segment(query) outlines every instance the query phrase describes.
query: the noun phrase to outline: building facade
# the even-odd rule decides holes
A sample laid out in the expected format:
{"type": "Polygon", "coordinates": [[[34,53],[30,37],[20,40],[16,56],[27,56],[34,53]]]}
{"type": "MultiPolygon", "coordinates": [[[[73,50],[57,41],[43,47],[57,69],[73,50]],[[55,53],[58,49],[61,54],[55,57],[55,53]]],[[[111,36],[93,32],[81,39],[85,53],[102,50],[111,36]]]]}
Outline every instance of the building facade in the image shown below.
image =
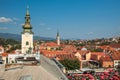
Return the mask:
{"type": "Polygon", "coordinates": [[[29,11],[29,7],[27,7],[26,15],[25,18],[25,22],[23,26],[22,39],[22,45],[21,43],[22,47],[21,50],[22,48],[22,53],[25,53],[23,54],[28,53],[32,53],[33,51],[33,35],[34,33],[32,31],[32,27],[30,23],[30,16],[29,11]]]}

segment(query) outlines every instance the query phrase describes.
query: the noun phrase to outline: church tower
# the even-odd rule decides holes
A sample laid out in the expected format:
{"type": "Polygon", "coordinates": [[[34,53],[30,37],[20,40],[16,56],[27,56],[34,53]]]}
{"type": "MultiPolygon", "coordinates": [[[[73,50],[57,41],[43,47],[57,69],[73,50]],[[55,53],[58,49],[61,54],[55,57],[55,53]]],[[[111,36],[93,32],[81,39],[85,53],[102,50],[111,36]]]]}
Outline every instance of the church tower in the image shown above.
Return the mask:
{"type": "Polygon", "coordinates": [[[56,39],[57,45],[60,45],[60,36],[58,30],[57,33],[56,39]]]}
{"type": "Polygon", "coordinates": [[[22,42],[21,40],[22,44],[21,43],[22,47],[22,53],[25,53],[23,54],[28,53],[32,53],[33,51],[33,35],[34,33],[32,31],[32,27],[30,23],[30,17],[29,10],[29,6],[27,6],[26,14],[25,18],[25,22],[23,26],[22,37],[22,42]]]}

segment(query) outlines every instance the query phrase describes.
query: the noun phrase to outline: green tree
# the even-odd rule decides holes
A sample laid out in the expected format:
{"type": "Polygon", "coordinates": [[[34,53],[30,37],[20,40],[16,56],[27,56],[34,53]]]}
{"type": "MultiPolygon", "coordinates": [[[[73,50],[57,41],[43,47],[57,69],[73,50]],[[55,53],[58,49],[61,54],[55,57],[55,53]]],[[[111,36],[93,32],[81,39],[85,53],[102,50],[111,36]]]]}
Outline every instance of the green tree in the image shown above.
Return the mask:
{"type": "Polygon", "coordinates": [[[72,70],[79,69],[80,68],[79,64],[80,66],[79,60],[75,59],[77,60],[64,59],[66,60],[62,60],[59,62],[65,66],[67,70],[72,70]]]}

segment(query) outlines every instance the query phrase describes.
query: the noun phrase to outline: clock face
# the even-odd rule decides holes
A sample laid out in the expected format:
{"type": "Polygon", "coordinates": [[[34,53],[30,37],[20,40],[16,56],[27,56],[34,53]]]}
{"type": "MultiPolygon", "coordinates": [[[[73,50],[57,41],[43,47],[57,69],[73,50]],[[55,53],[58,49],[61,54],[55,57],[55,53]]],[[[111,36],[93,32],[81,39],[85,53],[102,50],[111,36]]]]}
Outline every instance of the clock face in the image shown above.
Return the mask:
{"type": "Polygon", "coordinates": [[[29,36],[30,33],[27,32],[26,31],[25,36],[29,36]]]}

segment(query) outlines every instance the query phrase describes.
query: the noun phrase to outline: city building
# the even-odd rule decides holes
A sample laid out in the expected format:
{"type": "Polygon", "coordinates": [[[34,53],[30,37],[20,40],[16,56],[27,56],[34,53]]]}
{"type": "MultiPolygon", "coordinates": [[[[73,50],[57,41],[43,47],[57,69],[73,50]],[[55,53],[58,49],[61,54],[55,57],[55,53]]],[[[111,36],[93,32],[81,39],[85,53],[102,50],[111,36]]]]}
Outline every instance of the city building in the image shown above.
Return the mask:
{"type": "Polygon", "coordinates": [[[32,31],[32,27],[30,23],[30,19],[29,6],[27,6],[27,9],[25,18],[25,22],[23,26],[22,39],[22,45],[21,43],[22,47],[22,53],[25,53],[23,54],[28,53],[32,53],[33,51],[33,35],[34,33],[32,31]]]}
{"type": "Polygon", "coordinates": [[[100,67],[106,68],[110,67],[108,68],[113,67],[113,63],[114,64],[110,57],[111,56],[102,56],[100,59],[100,67]]]}

